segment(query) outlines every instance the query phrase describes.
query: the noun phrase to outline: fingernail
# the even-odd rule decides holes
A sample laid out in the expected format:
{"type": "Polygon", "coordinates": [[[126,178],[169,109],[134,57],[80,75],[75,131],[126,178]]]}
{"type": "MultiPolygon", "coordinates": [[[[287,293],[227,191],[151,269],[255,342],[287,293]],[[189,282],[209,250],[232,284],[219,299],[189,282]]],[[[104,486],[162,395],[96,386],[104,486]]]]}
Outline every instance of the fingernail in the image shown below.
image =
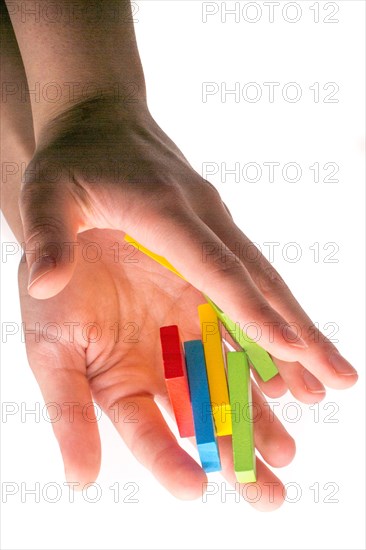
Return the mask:
{"type": "Polygon", "coordinates": [[[329,362],[337,374],[345,376],[350,376],[355,375],[358,373],[352,366],[341,354],[337,352],[332,352],[329,357],[329,362]]]}
{"type": "Polygon", "coordinates": [[[28,290],[30,289],[33,284],[47,273],[53,270],[56,265],[56,261],[54,257],[49,255],[43,255],[37,260],[33,263],[30,269],[29,277],[28,290]]]}
{"type": "Polygon", "coordinates": [[[306,349],[309,347],[308,346],[304,340],[295,332],[289,327],[285,327],[284,332],[283,330],[284,338],[289,345],[302,349],[306,349]]]}
{"type": "Polygon", "coordinates": [[[303,372],[303,377],[306,388],[309,392],[318,394],[325,393],[325,390],[323,386],[319,380],[313,375],[308,371],[305,368],[303,372]]]}

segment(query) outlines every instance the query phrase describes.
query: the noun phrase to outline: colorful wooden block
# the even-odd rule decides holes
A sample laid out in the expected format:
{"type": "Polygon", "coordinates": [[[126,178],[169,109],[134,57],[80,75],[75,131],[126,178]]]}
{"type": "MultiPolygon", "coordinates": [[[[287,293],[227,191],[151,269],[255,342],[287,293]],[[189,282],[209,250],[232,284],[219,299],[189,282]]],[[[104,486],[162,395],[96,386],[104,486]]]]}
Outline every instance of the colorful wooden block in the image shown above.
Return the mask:
{"type": "Polygon", "coordinates": [[[205,295],[205,298],[212,307],[223,325],[234,340],[241,346],[248,356],[251,363],[263,381],[267,381],[277,375],[278,371],[268,352],[247,336],[244,331],[240,328],[239,324],[234,322],[215,304],[205,295]]]}
{"type": "MultiPolygon", "coordinates": [[[[220,320],[232,337],[246,352],[253,366],[256,370],[263,381],[267,381],[277,375],[278,371],[269,354],[255,342],[246,335],[239,326],[235,323],[217,306],[210,299],[207,295],[204,295],[208,303],[212,306],[220,320]]],[[[185,280],[185,279],[165,258],[154,253],[144,247],[127,234],[124,239],[142,252],[174,273],[178,276],[185,280]]]]}
{"type": "Polygon", "coordinates": [[[181,437],[189,437],[194,436],[194,425],[187,375],[181,342],[178,327],[175,325],[160,328],[160,337],[162,350],[164,369],[164,374],[167,388],[178,428],[181,437]]]}
{"type": "Polygon", "coordinates": [[[129,243],[143,253],[154,260],[158,263],[171,271],[184,280],[184,277],[162,256],[156,254],[152,252],[148,249],[133,239],[133,238],[126,234],[124,240],[129,243]]]}
{"type": "Polygon", "coordinates": [[[253,428],[252,401],[251,391],[250,370],[248,360],[244,352],[227,352],[227,358],[228,376],[230,400],[232,413],[232,438],[234,469],[237,480],[241,483],[245,483],[256,482],[256,463],[253,428]]]}
{"type": "Polygon", "coordinates": [[[204,351],[211,404],[216,431],[217,436],[232,435],[231,412],[224,360],[219,323],[217,316],[210,304],[203,304],[198,307],[202,336],[202,340],[204,351]]]}
{"type": "Polygon", "coordinates": [[[202,466],[205,472],[213,472],[221,470],[221,465],[219,451],[217,443],[213,421],[207,377],[203,346],[201,340],[193,340],[184,343],[188,378],[192,405],[195,430],[196,434],[196,442],[202,466]]]}

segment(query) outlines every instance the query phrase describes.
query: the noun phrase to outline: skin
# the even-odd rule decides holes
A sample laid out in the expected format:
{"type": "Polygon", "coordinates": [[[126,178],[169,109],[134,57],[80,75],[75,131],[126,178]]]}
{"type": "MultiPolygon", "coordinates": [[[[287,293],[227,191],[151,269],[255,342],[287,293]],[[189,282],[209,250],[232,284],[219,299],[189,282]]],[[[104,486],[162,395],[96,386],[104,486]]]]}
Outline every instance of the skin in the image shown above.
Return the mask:
{"type": "MultiPolygon", "coordinates": [[[[260,253],[253,262],[245,256],[253,245],[235,224],[216,190],[193,169],[182,153],[157,124],[148,110],[144,77],[136,42],[129,1],[94,2],[91,8],[88,0],[76,3],[82,15],[75,14],[66,26],[62,16],[51,22],[49,16],[22,16],[21,3],[8,2],[11,20],[22,57],[29,89],[41,88],[42,94],[30,94],[36,146],[20,195],[20,211],[24,229],[26,257],[29,269],[29,292],[34,298],[44,299],[55,295],[68,285],[76,266],[69,254],[69,243],[76,243],[78,233],[94,228],[124,230],[154,252],[166,257],[194,287],[205,293],[241,326],[255,322],[261,331],[260,344],[269,352],[283,362],[283,373],[290,362],[296,364],[296,376],[287,376],[295,386],[301,364],[323,383],[336,388],[350,387],[357,380],[356,372],[316,330],[319,346],[308,346],[308,340],[314,335],[314,327],[279,275],[260,253]],[[58,101],[52,103],[44,92],[51,81],[62,89],[58,101]],[[65,82],[77,82],[75,94],[65,93],[65,82]],[[122,7],[122,14],[111,18],[110,10],[122,7]],[[295,323],[298,333],[292,332],[287,323],[295,323]],[[134,86],[132,95],[126,92],[131,82],[134,86]],[[239,245],[244,257],[235,255],[239,245]],[[117,95],[111,91],[115,85],[121,93],[117,95]]],[[[323,388],[308,376],[307,388],[318,393],[323,388]]],[[[62,14],[68,14],[70,0],[59,0],[58,5],[62,14]]],[[[48,3],[43,0],[38,4],[42,15],[48,3]]]]}
{"type": "MultiPolygon", "coordinates": [[[[97,424],[91,421],[92,409],[83,415],[83,408],[94,400],[110,418],[121,436],[136,458],[174,495],[185,500],[201,497],[206,477],[201,468],[179,445],[167,426],[154,400],[169,410],[169,401],[164,380],[159,335],[159,326],[178,324],[183,341],[200,338],[200,328],[196,313],[198,304],[205,303],[202,295],[194,288],[137,251],[131,257],[131,246],[124,247],[120,232],[107,230],[92,230],[79,235],[79,244],[77,266],[71,283],[55,297],[42,301],[32,298],[26,290],[27,268],[25,261],[21,265],[19,276],[22,317],[26,327],[34,327],[35,321],[41,324],[39,339],[30,333],[26,339],[29,362],[42,391],[46,403],[55,402],[59,404],[63,413],[61,419],[53,424],[63,457],[67,480],[84,484],[97,477],[100,465],[100,444],[97,424]],[[100,260],[94,263],[86,259],[91,242],[97,244],[102,252],[100,260]],[[85,327],[90,323],[95,323],[93,330],[88,332],[85,327]],[[72,416],[70,412],[70,402],[75,403],[72,416]],[[53,324],[45,333],[43,329],[49,323],[53,324]],[[116,242],[122,243],[117,253],[116,242]],[[74,330],[70,331],[70,323],[74,323],[74,330]]],[[[295,451],[294,441],[277,419],[271,416],[262,393],[254,383],[253,401],[262,413],[255,423],[255,444],[264,460],[272,467],[286,466],[293,458],[295,451]]],[[[282,483],[266,466],[263,460],[258,459],[258,484],[263,496],[255,505],[258,509],[267,510],[276,508],[282,503],[284,496],[282,483]],[[265,483],[274,483],[275,493],[271,496],[265,483]]],[[[232,462],[231,437],[219,438],[224,474],[230,483],[235,484],[232,462]]]]}
{"type": "MultiPolygon", "coordinates": [[[[55,323],[67,331],[66,323],[77,322],[73,342],[68,334],[53,343],[42,336],[38,342],[29,335],[26,342],[29,361],[47,402],[78,402],[72,422],[66,409],[61,421],[54,424],[69,481],[89,482],[97,477],[100,461],[100,445],[96,423],[86,421],[80,411],[93,398],[114,419],[113,405],[138,404],[138,423],[127,423],[119,416],[115,426],[134,454],[172,493],[184,499],[200,496],[205,476],[200,468],[176,443],[154,402],[155,397],[167,406],[157,331],[163,324],[178,324],[184,339],[199,337],[195,307],[203,301],[200,291],[209,295],[223,310],[242,325],[254,321],[262,330],[261,345],[273,355],[281,374],[265,384],[258,380],[259,387],[272,398],[283,394],[288,387],[294,396],[306,403],[320,401],[325,395],[324,384],[341,390],[356,383],[357,372],[315,328],[278,273],[259,252],[255,261],[234,255],[239,242],[241,250],[253,250],[251,241],[238,229],[214,187],[195,172],[181,152],[157,124],[147,109],[144,82],[131,22],[127,20],[104,31],[101,23],[83,20],[64,29],[28,18],[24,24],[16,13],[11,15],[16,37],[8,18],[3,17],[1,31],[6,37],[1,59],[3,80],[32,88],[36,82],[75,80],[86,83],[91,79],[102,86],[103,97],[76,98],[74,103],[24,102],[16,92],[2,105],[2,161],[30,164],[21,190],[19,172],[2,181],[3,211],[19,241],[25,239],[25,261],[20,264],[19,278],[23,320],[27,325],[55,323]],[[186,283],[139,253],[132,264],[115,255],[114,242],[122,243],[124,231],[158,254],[165,256],[192,284],[186,283]],[[115,341],[109,326],[123,327],[130,321],[139,327],[139,342],[115,341]],[[123,90],[130,81],[137,83],[135,103],[110,97],[110,84],[118,82],[123,90]],[[102,338],[96,343],[86,340],[81,327],[93,322],[102,329],[102,338]],[[87,244],[98,243],[103,256],[93,264],[82,255],[87,244]],[[288,340],[287,323],[294,323],[300,330],[301,338],[288,340]],[[94,63],[92,55],[100,55],[101,63],[94,63]],[[56,167],[56,175],[50,176],[50,167],[56,167]],[[210,250],[202,262],[202,250],[210,250]],[[90,165],[98,174],[90,175],[90,165]],[[267,324],[273,328],[272,338],[267,324]]],[[[255,424],[256,446],[267,463],[277,467],[287,465],[294,456],[294,442],[278,420],[272,421],[260,390],[254,384],[254,400],[266,413],[255,424]]],[[[282,484],[258,458],[258,483],[276,482],[274,497],[263,484],[262,498],[254,505],[260,509],[274,509],[283,502],[282,484]]],[[[230,437],[220,440],[225,475],[234,483],[230,437]]]]}
{"type": "Polygon", "coordinates": [[[21,192],[20,203],[26,241],[26,254],[31,276],[29,293],[39,299],[56,295],[73,277],[76,261],[69,252],[79,233],[93,228],[123,230],[151,250],[167,258],[193,286],[209,296],[233,319],[242,326],[255,322],[261,331],[259,343],[278,360],[284,377],[297,396],[302,397],[296,390],[299,384],[305,385],[310,393],[324,392],[324,388],[309,375],[304,381],[304,367],[322,383],[334,388],[346,388],[355,383],[357,376],[351,365],[337,353],[336,348],[314,326],[277,272],[259,251],[254,262],[249,254],[236,256],[237,243],[245,251],[253,250],[253,245],[235,224],[215,188],[195,172],[177,147],[160,128],[147,111],[123,112],[113,102],[92,100],[53,120],[30,162],[28,179],[21,192]],[[290,336],[289,324],[296,326],[300,335],[290,336]],[[332,355],[338,357],[339,371],[335,370],[332,355]],[[50,181],[49,166],[55,169],[54,181],[50,181]],[[95,174],[90,175],[91,166],[95,174]]]}

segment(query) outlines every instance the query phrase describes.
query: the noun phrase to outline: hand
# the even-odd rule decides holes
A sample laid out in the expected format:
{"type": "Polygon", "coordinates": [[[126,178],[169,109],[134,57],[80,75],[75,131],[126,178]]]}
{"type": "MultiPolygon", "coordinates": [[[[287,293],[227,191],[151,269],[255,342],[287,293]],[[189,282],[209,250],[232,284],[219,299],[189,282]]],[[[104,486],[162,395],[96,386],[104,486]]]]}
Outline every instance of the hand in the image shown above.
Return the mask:
{"type": "MultiPolygon", "coordinates": [[[[122,230],[130,234],[149,249],[167,258],[193,286],[206,294],[234,320],[242,326],[256,325],[255,333],[260,335],[259,343],[276,358],[282,377],[295,396],[306,402],[320,401],[325,395],[323,383],[334,388],[347,388],[357,381],[356,371],[317,329],[295,299],[279,275],[259,251],[253,255],[255,245],[237,228],[215,188],[195,172],[178,148],[159,127],[141,102],[132,108],[105,98],[101,100],[90,100],[56,117],[40,136],[36,152],[28,168],[27,179],[21,194],[21,213],[25,232],[27,260],[30,269],[29,292],[35,298],[49,298],[60,292],[71,279],[76,264],[71,252],[79,233],[93,228],[122,230]],[[289,327],[289,323],[297,328],[297,335],[289,327]]],[[[260,386],[272,396],[285,388],[278,378],[260,386]]]]}
{"type": "MultiPolygon", "coordinates": [[[[38,323],[39,334],[26,333],[26,345],[29,362],[39,384],[46,403],[57,403],[59,420],[52,424],[62,452],[67,480],[84,484],[96,480],[100,465],[100,441],[93,407],[89,406],[93,399],[111,419],[123,439],[134,455],[173,494],[185,500],[201,496],[206,476],[200,467],[179,445],[167,426],[154,398],[169,409],[169,401],[164,380],[158,328],[170,324],[178,324],[183,340],[201,338],[196,305],[205,302],[201,294],[191,286],[128,245],[123,247],[123,232],[95,230],[79,234],[75,272],[69,285],[56,296],[47,300],[36,300],[27,293],[27,264],[21,263],[19,275],[22,316],[26,328],[31,329],[38,323]],[[94,263],[90,260],[98,250],[101,258],[94,263]]],[[[279,421],[270,412],[260,391],[253,381],[253,400],[256,410],[262,411],[254,425],[256,447],[265,461],[273,467],[286,466],[295,454],[295,443],[279,421]]],[[[257,459],[257,490],[261,497],[253,506],[267,510],[277,508],[285,498],[283,485],[261,460],[257,459]]],[[[232,462],[231,436],[220,438],[220,449],[224,475],[230,483],[235,484],[232,462]]],[[[247,495],[253,502],[253,495],[249,489],[247,495]]]]}

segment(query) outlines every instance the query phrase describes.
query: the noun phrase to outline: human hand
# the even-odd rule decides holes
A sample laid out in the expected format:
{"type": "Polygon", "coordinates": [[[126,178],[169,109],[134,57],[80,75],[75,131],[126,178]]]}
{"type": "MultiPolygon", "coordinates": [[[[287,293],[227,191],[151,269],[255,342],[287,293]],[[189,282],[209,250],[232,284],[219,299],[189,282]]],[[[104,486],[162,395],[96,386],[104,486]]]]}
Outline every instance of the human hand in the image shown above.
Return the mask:
{"type": "Polygon", "coordinates": [[[260,334],[259,344],[273,355],[285,384],[278,377],[266,383],[258,382],[268,395],[277,395],[289,387],[296,397],[307,403],[321,400],[325,394],[323,383],[334,388],[345,388],[355,384],[357,373],[329,341],[320,333],[295,299],[280,276],[259,251],[253,255],[254,246],[235,224],[215,188],[195,172],[178,148],[158,126],[144,105],[127,108],[105,98],[101,100],[90,100],[58,116],[41,134],[35,155],[28,168],[26,181],[21,193],[21,210],[26,242],[27,259],[30,270],[29,293],[36,298],[48,298],[60,292],[71,279],[76,264],[72,251],[79,233],[94,228],[106,228],[126,231],[145,246],[170,261],[194,287],[205,293],[240,326],[255,325],[260,334]],[[292,332],[289,323],[297,328],[297,334],[292,332]]]}
{"type": "MultiPolygon", "coordinates": [[[[52,424],[62,452],[67,480],[83,485],[96,479],[100,465],[100,440],[93,407],[92,398],[110,418],[121,436],[136,458],[155,475],[159,482],[177,497],[185,499],[197,498],[202,494],[206,476],[202,469],[179,445],[169,429],[154,399],[169,409],[169,400],[164,379],[158,328],[164,325],[178,324],[183,340],[201,338],[197,306],[205,301],[197,290],[128,245],[123,246],[123,233],[109,230],[94,230],[79,234],[75,272],[68,286],[56,296],[46,300],[33,299],[27,292],[28,269],[25,261],[20,264],[19,276],[22,316],[25,327],[27,353],[31,367],[39,384],[46,403],[57,403],[59,419],[52,424]],[[94,262],[95,251],[99,251],[100,258],[94,262]],[[40,327],[36,333],[28,331],[36,326],[40,327]]],[[[257,458],[257,491],[261,498],[252,504],[258,509],[273,510],[282,504],[285,494],[283,485],[264,463],[274,467],[286,466],[296,453],[294,441],[271,411],[257,386],[253,381],[253,401],[256,411],[261,411],[254,425],[255,444],[264,460],[257,458]]],[[[229,483],[236,484],[232,461],[231,436],[219,438],[223,472],[229,483]]],[[[248,497],[253,500],[253,494],[248,490],[248,497]]],[[[237,483],[236,489],[243,490],[237,483]]]]}

